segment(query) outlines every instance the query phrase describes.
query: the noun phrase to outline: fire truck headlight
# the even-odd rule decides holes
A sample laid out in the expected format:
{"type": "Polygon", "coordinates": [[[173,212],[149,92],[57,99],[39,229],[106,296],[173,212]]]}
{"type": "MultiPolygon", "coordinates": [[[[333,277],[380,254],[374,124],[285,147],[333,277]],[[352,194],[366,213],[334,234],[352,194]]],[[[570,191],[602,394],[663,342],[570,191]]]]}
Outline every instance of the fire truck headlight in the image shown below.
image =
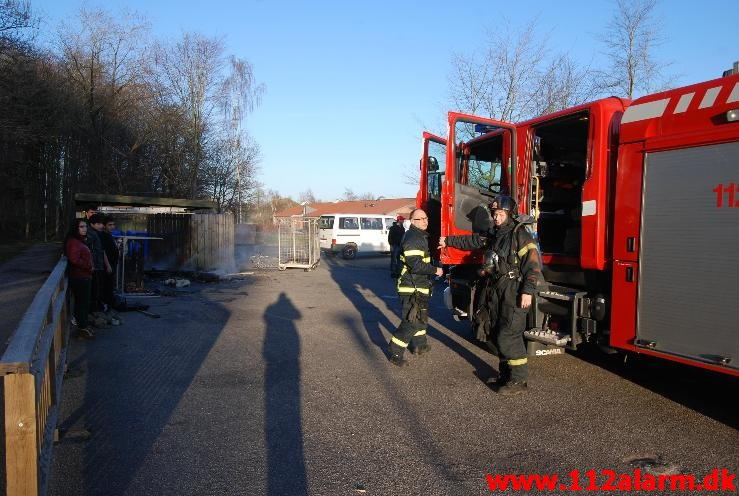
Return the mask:
{"type": "Polygon", "coordinates": [[[739,109],[731,109],[733,110],[729,110],[726,114],[726,118],[728,122],[732,122],[739,121],[739,109]]]}

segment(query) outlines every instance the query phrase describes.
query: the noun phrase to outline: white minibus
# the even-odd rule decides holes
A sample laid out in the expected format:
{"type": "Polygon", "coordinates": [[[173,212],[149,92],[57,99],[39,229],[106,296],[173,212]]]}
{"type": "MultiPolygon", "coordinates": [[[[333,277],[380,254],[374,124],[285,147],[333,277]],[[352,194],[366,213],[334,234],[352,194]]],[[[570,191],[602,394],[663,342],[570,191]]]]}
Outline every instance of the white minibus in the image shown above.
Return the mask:
{"type": "Polygon", "coordinates": [[[391,251],[387,238],[388,232],[396,218],[388,215],[370,214],[342,213],[340,214],[329,214],[321,216],[319,220],[320,246],[323,251],[331,253],[341,253],[344,259],[353,259],[358,252],[367,253],[383,253],[391,251]]]}

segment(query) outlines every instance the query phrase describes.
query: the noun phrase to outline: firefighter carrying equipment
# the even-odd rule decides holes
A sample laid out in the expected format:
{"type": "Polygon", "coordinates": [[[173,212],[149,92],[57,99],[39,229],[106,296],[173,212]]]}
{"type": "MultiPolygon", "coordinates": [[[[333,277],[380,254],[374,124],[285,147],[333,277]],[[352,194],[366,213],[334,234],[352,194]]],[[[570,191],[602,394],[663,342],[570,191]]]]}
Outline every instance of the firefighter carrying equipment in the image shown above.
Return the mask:
{"type": "Polygon", "coordinates": [[[493,280],[485,283],[492,282],[494,286],[510,280],[517,280],[519,293],[533,295],[541,277],[539,250],[531,234],[524,228],[525,223],[510,219],[507,223],[499,227],[489,229],[486,233],[458,236],[450,236],[446,238],[446,244],[453,247],[468,251],[486,249],[483,267],[493,280]]]}
{"type": "Polygon", "coordinates": [[[520,308],[518,299],[521,294],[533,295],[541,276],[540,259],[537,247],[531,234],[521,228],[524,224],[510,218],[506,223],[483,234],[474,234],[466,236],[451,236],[446,239],[447,245],[467,250],[484,249],[494,252],[495,256],[487,253],[485,258],[494,261],[497,257],[497,264],[493,263],[488,275],[478,281],[475,296],[475,312],[473,319],[477,339],[487,343],[493,353],[506,361],[506,367],[510,372],[510,380],[514,382],[525,382],[528,375],[528,359],[523,334],[529,309],[520,308]]]}

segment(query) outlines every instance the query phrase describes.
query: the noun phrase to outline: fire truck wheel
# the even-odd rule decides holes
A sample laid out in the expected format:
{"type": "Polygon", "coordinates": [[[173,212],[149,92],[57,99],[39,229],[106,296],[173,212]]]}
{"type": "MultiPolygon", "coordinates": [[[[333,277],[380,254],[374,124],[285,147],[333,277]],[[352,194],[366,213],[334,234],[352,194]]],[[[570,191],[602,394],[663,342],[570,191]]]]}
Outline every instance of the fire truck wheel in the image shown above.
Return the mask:
{"type": "Polygon", "coordinates": [[[356,246],[352,244],[348,244],[343,248],[342,253],[342,257],[345,259],[350,260],[355,258],[356,256],[357,250],[356,246]]]}

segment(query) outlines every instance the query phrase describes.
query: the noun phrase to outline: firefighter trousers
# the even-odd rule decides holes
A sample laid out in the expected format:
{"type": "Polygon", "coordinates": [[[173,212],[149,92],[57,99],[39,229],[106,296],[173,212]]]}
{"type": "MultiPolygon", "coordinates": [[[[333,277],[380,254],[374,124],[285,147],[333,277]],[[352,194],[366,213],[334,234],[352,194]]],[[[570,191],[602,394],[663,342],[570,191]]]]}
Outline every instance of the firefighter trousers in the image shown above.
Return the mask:
{"type": "Polygon", "coordinates": [[[518,280],[505,280],[494,287],[486,288],[486,292],[481,299],[476,318],[478,325],[484,328],[485,340],[492,353],[500,358],[502,371],[507,367],[510,372],[510,379],[515,382],[526,381],[528,377],[528,357],[523,335],[525,329],[527,316],[529,309],[521,309],[518,304],[518,280]]]}
{"type": "Polygon", "coordinates": [[[391,245],[390,267],[390,271],[391,275],[397,277],[400,273],[402,268],[402,264],[400,260],[400,255],[402,250],[401,245],[391,245]]]}
{"type": "Polygon", "coordinates": [[[391,338],[389,347],[392,355],[402,357],[406,349],[410,346],[414,348],[422,348],[427,346],[427,331],[429,299],[427,296],[417,293],[410,295],[400,295],[402,306],[401,322],[396,331],[391,338]]]}

